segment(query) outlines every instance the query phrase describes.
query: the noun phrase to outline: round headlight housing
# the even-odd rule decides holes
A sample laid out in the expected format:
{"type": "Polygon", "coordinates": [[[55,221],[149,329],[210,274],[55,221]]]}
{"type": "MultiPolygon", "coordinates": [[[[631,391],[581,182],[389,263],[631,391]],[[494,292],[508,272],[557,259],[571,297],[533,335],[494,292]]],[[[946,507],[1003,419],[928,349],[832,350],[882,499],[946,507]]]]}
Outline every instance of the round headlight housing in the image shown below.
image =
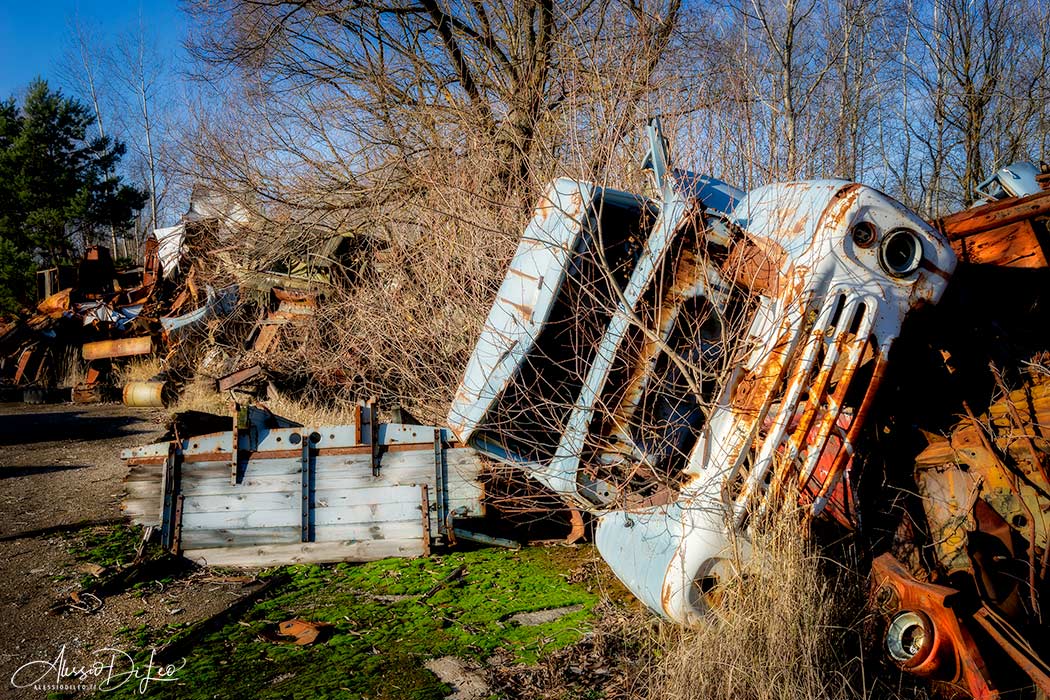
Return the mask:
{"type": "Polygon", "coordinates": [[[878,257],[880,265],[890,276],[901,278],[910,275],[918,269],[923,259],[922,244],[917,234],[913,231],[906,229],[897,229],[887,234],[883,239],[880,246],[878,257]]]}
{"type": "Polygon", "coordinates": [[[934,632],[928,618],[920,613],[905,610],[894,617],[887,630],[885,640],[887,652],[897,662],[906,665],[919,661],[927,654],[933,645],[934,639],[934,632]]]}
{"type": "Polygon", "coordinates": [[[871,222],[860,221],[851,228],[851,236],[854,243],[857,247],[865,249],[872,247],[877,242],[878,234],[876,227],[871,222]]]}

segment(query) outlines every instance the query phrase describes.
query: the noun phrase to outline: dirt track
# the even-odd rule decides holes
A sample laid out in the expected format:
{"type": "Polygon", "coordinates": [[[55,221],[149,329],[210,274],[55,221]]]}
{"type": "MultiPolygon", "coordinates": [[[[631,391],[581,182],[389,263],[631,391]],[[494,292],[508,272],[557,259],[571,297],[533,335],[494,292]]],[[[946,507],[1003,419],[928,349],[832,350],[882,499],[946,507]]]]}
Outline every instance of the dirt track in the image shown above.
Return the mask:
{"type": "MultiPolygon", "coordinates": [[[[12,687],[11,677],[25,663],[38,660],[54,661],[64,645],[67,664],[91,664],[93,652],[108,646],[140,654],[129,631],[145,625],[153,629],[180,622],[191,623],[219,610],[240,593],[235,587],[191,585],[190,580],[178,580],[143,591],[127,591],[104,598],[102,608],[90,615],[77,612],[48,613],[51,608],[77,590],[84,575],[75,555],[78,537],[87,531],[102,532],[117,525],[89,525],[94,522],[120,521],[120,499],[125,468],[118,455],[123,448],[153,442],[161,437],[163,413],[114,405],[101,406],[0,404],[0,649],[1,697],[43,699],[51,690],[12,687]]],[[[52,673],[46,682],[56,681],[52,673]]]]}

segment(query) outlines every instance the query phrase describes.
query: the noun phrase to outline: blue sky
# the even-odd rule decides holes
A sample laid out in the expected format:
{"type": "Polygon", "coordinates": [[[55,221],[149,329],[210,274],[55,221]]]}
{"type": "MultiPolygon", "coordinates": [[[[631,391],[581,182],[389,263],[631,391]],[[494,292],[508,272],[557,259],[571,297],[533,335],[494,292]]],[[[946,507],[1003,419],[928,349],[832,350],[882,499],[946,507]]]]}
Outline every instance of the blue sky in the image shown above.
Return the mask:
{"type": "Polygon", "coordinates": [[[176,0],[0,0],[0,100],[18,93],[36,76],[42,76],[54,85],[60,84],[57,74],[63,55],[72,42],[70,24],[73,17],[78,17],[81,24],[90,29],[102,44],[109,44],[116,35],[137,29],[141,18],[149,35],[156,37],[163,51],[177,51],[185,32],[187,21],[176,0]]]}

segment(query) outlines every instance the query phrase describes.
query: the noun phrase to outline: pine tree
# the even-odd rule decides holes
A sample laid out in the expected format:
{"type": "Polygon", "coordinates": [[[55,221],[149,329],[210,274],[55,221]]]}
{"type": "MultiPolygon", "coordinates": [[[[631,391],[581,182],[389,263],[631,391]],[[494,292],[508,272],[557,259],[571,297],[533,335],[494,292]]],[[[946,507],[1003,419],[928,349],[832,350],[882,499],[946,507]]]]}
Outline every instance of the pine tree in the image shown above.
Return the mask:
{"type": "Polygon", "coordinates": [[[106,137],[88,138],[92,118],[86,106],[51,89],[45,81],[37,79],[30,85],[20,109],[13,99],[0,104],[0,310],[13,311],[31,299],[34,269],[38,266],[48,267],[69,260],[75,255],[74,242],[111,227],[121,231],[130,225],[135,212],[143,207],[148,194],[124,183],[115,170],[125,152],[125,146],[106,137]]]}

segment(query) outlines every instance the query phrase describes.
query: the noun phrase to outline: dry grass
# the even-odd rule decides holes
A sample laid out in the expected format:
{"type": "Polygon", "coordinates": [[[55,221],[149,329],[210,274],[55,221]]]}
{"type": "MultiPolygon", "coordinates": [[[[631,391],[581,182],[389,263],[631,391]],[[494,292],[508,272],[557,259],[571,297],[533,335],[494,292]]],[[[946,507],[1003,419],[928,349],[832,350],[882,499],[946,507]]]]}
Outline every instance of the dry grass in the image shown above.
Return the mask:
{"type": "Polygon", "coordinates": [[[124,361],[114,368],[114,383],[119,387],[135,381],[149,381],[161,371],[161,359],[153,355],[147,357],[137,357],[124,361]]]}
{"type": "Polygon", "coordinates": [[[755,560],[744,566],[742,578],[723,584],[720,606],[711,615],[710,624],[693,630],[662,624],[652,638],[654,663],[646,671],[647,698],[674,700],[807,700],[811,698],[854,698],[870,696],[864,679],[861,635],[849,621],[856,621],[856,601],[845,597],[860,589],[860,578],[832,565],[809,543],[799,536],[798,526],[786,518],[767,531],[754,537],[755,560]]]}
{"type": "Polygon", "coordinates": [[[183,387],[176,403],[171,410],[176,413],[187,411],[198,411],[226,416],[230,412],[228,399],[216,391],[214,381],[205,378],[192,381],[183,387]]]}
{"type": "Polygon", "coordinates": [[[355,418],[355,412],[352,405],[341,402],[334,402],[323,406],[304,399],[297,399],[286,396],[270,388],[264,405],[274,414],[305,425],[334,425],[347,424],[353,422],[355,418]]]}
{"type": "Polygon", "coordinates": [[[65,346],[55,352],[54,362],[55,374],[54,372],[55,387],[74,387],[83,381],[86,371],[86,363],[81,356],[81,348],[77,346],[65,346]]]}

